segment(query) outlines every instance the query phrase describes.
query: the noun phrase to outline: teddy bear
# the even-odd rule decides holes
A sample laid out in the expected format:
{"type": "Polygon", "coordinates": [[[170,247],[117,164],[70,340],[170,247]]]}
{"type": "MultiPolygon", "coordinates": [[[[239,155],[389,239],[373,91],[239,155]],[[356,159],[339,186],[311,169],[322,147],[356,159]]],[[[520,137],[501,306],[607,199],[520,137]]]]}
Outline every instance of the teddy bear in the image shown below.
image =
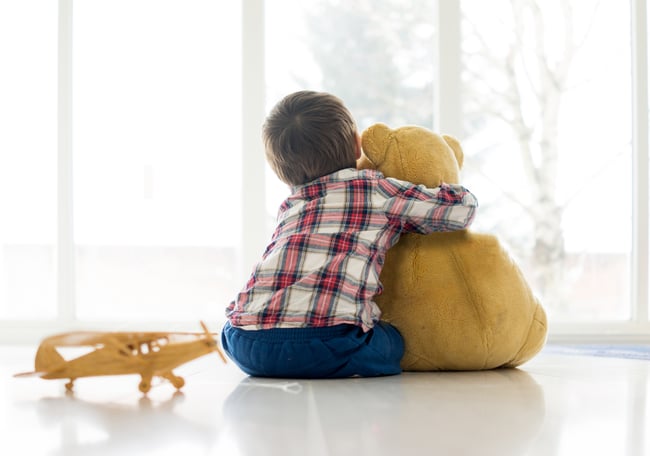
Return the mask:
{"type": "MultiPolygon", "coordinates": [[[[404,337],[405,353],[401,364],[404,371],[479,370],[518,366],[529,360],[540,351],[546,341],[547,321],[544,309],[533,293],[519,267],[494,235],[474,232],[470,229],[426,234],[406,234],[388,251],[380,278],[384,291],[375,299],[382,312],[382,319],[394,325],[404,337]]],[[[358,169],[376,169],[386,176],[434,188],[442,183],[457,184],[464,157],[463,151],[457,139],[417,126],[404,126],[393,129],[379,122],[362,132],[362,154],[357,163],[358,169]]]]}

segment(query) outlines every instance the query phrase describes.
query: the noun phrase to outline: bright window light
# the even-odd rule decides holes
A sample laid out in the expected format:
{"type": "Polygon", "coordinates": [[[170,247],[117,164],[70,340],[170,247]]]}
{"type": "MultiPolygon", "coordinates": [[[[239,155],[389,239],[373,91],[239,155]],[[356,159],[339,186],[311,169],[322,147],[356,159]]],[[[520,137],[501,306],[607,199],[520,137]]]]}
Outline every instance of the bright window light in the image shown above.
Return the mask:
{"type": "Polygon", "coordinates": [[[232,265],[237,262],[241,214],[238,196],[241,189],[241,85],[240,14],[238,2],[133,0],[112,1],[86,0],[74,4],[74,91],[74,200],[78,314],[83,319],[184,319],[217,316],[234,293],[232,265]]]}
{"type": "Polygon", "coordinates": [[[13,319],[30,319],[36,315],[47,318],[56,316],[55,247],[56,241],[57,127],[57,3],[49,0],[34,0],[14,1],[2,0],[0,4],[0,59],[3,68],[0,72],[0,318],[13,319]]]}

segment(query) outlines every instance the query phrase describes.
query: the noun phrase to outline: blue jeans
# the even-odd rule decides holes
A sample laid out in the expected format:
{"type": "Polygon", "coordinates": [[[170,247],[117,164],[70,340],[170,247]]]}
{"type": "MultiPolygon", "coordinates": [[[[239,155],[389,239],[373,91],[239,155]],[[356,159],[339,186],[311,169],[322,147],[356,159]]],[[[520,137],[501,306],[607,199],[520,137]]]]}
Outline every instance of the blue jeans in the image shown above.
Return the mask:
{"type": "Polygon", "coordinates": [[[370,377],[374,376],[393,375],[401,373],[400,362],[404,352],[404,342],[396,328],[386,322],[381,322],[366,333],[358,326],[346,324],[321,328],[282,328],[262,330],[243,330],[226,323],[221,334],[222,345],[229,357],[248,375],[262,377],[295,378],[339,378],[355,376],[370,377]]]}

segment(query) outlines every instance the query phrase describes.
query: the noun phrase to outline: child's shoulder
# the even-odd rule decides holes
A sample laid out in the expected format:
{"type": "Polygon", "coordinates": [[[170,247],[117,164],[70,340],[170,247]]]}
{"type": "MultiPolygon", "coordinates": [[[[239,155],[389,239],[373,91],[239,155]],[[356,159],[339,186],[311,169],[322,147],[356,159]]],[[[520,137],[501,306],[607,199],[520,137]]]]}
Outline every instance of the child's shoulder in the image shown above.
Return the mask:
{"type": "Polygon", "coordinates": [[[380,179],[384,179],[384,175],[380,171],[368,169],[344,168],[333,173],[325,177],[330,177],[331,175],[331,180],[336,181],[342,181],[362,179],[375,180],[380,179]]]}

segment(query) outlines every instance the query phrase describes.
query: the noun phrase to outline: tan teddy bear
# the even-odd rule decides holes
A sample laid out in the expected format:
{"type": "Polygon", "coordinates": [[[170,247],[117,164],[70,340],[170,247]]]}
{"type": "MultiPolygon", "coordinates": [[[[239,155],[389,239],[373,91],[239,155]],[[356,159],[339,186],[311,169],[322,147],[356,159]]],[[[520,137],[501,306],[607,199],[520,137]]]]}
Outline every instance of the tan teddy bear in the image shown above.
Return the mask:
{"type": "MultiPolygon", "coordinates": [[[[494,236],[465,230],[425,235],[407,234],[388,252],[380,279],[384,287],[384,292],[375,299],[382,311],[382,318],[398,328],[405,340],[405,354],[402,361],[402,369],[414,371],[447,370],[475,370],[517,366],[532,358],[544,346],[547,330],[546,315],[518,267],[494,236]]],[[[421,127],[409,126],[392,129],[383,124],[375,124],[362,133],[363,154],[358,163],[359,168],[377,169],[387,176],[434,188],[442,183],[459,183],[459,172],[463,162],[463,152],[457,140],[449,136],[441,136],[421,127]]]]}

